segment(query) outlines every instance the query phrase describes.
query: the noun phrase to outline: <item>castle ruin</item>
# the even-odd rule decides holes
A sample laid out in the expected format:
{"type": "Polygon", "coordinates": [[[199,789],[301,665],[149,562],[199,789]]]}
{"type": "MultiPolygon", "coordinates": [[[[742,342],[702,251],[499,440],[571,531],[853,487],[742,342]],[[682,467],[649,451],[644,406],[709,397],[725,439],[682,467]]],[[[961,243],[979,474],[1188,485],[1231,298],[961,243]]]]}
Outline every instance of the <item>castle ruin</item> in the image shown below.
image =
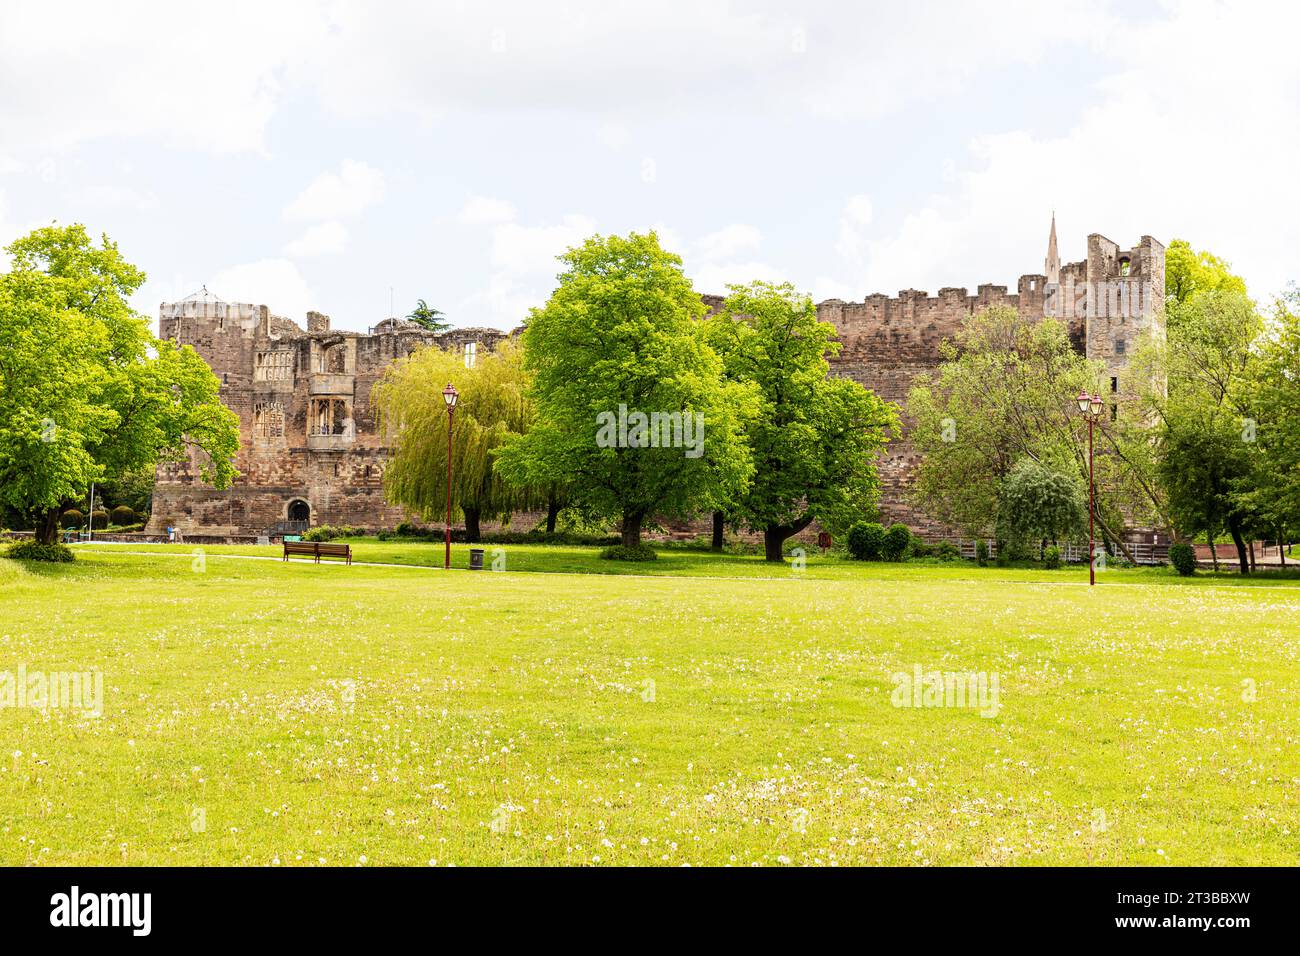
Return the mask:
{"type": "MultiPolygon", "coordinates": [[[[239,416],[241,444],[236,464],[241,475],[229,490],[217,491],[201,483],[194,462],[159,465],[149,532],[158,533],[170,525],[186,532],[214,535],[272,535],[301,531],[313,525],[351,525],[373,530],[393,527],[408,516],[383,498],[382,474],[391,452],[377,428],[370,390],[390,363],[427,344],[455,349],[472,365],[478,353],[492,348],[509,333],[487,328],[462,328],[436,334],[401,319],[386,319],[365,333],[331,330],[329,316],[309,311],[305,329],[259,305],[224,302],[205,292],[160,307],[160,336],[193,346],[221,379],[221,400],[239,416]]],[[[1075,350],[1105,364],[1111,393],[1119,392],[1120,373],[1140,333],[1163,320],[1165,247],[1148,235],[1127,251],[1098,233],[1088,236],[1086,260],[1060,263],[1053,217],[1043,273],[1022,275],[1013,294],[1003,285],[981,284],[974,295],[960,287],[941,288],[936,296],[910,288],[891,298],[877,292],[856,303],[832,299],[817,304],[818,318],[834,326],[842,349],[831,362],[832,374],[851,378],[903,407],[914,379],[941,364],[940,343],[955,336],[968,316],[1001,305],[1036,319],[1051,315],[1066,323],[1075,350]]],[[[881,465],[883,519],[903,522],[922,532],[941,533],[945,530],[909,505],[906,492],[917,458],[905,436],[890,444],[881,465]]],[[[706,305],[717,310],[723,297],[705,295],[706,305]]]]}

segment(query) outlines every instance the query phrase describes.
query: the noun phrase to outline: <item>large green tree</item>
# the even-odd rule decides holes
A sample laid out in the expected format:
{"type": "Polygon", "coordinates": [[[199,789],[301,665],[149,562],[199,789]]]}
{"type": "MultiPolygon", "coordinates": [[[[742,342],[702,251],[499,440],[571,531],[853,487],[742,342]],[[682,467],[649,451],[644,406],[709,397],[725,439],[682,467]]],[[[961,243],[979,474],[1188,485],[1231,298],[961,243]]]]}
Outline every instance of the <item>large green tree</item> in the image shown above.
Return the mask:
{"type": "Polygon", "coordinates": [[[510,437],[524,434],[534,421],[534,410],[527,394],[528,377],[523,368],[520,348],[506,340],[493,351],[478,357],[472,368],[467,368],[461,355],[436,347],[420,349],[389,367],[371,394],[394,452],[384,472],[385,497],[430,520],[446,515],[448,424],[452,420],[452,506],[463,511],[467,540],[479,541],[481,520],[507,520],[512,513],[532,509],[546,503],[545,491],[529,483],[507,484],[496,471],[494,454],[510,437]],[[453,418],[448,413],[442,389],[452,383],[460,394],[453,418]]]}
{"type": "Polygon", "coordinates": [[[745,492],[754,467],[742,433],[742,421],[754,408],[752,389],[723,379],[722,360],[708,344],[701,319],[707,309],[683,272],[681,258],[661,248],[655,233],[625,236],[596,236],[560,256],[565,267],[547,304],[532,311],[523,338],[526,366],[535,376],[532,392],[539,421],[527,434],[511,439],[499,455],[499,467],[512,481],[568,484],[571,505],[590,515],[620,519],[624,545],[639,546],[643,525],[656,516],[689,517],[721,506],[745,492]]]}
{"type": "Polygon", "coordinates": [[[42,227],[6,247],[13,267],[0,276],[0,500],[32,518],[41,542],[56,541],[60,512],[83,498],[92,483],[147,467],[161,459],[178,461],[195,450],[202,478],[223,488],[235,478],[234,457],[238,449],[238,420],[218,399],[219,380],[192,348],[154,338],[145,319],[132,311],[127,301],[143,282],[145,274],[125,260],[107,236],[96,246],[82,225],[42,227]]]}
{"type": "Polygon", "coordinates": [[[1260,529],[1260,514],[1251,504],[1249,491],[1257,485],[1257,420],[1249,402],[1256,346],[1263,324],[1254,304],[1244,293],[1235,290],[1213,289],[1197,293],[1178,305],[1179,320],[1170,326],[1164,339],[1151,337],[1135,359],[1145,371],[1146,388],[1138,393],[1148,416],[1156,426],[1159,472],[1174,527],[1186,535],[1205,534],[1211,538],[1226,529],[1236,545],[1241,571],[1249,572],[1247,537],[1260,529]]]}
{"type": "Polygon", "coordinates": [[[1087,509],[1087,493],[1075,470],[1064,471],[1028,458],[1023,458],[1015,464],[1000,485],[997,522],[999,539],[1019,545],[1031,542],[1038,544],[1040,555],[1045,542],[1063,540],[1081,531],[1086,523],[1087,509]]]}
{"type": "Polygon", "coordinates": [[[782,561],[783,542],[815,521],[838,533],[874,510],[880,488],[876,463],[881,450],[898,429],[897,409],[851,379],[829,377],[828,357],[839,351],[834,326],[818,321],[813,301],[789,285],[757,282],[747,286],[733,285],[721,311],[707,322],[710,342],[722,356],[728,378],[755,386],[758,397],[757,413],[745,421],[745,432],[753,457],[754,475],[747,492],[732,502],[726,512],[732,522],[763,533],[767,561],[782,561]]]}
{"type": "Polygon", "coordinates": [[[1166,303],[1169,310],[1167,318],[1175,326],[1181,318],[1179,307],[1189,302],[1201,293],[1212,291],[1234,292],[1245,296],[1247,290],[1244,279],[1232,272],[1230,263],[1206,250],[1195,251],[1187,240],[1173,239],[1166,251],[1166,264],[1165,285],[1166,303]]]}

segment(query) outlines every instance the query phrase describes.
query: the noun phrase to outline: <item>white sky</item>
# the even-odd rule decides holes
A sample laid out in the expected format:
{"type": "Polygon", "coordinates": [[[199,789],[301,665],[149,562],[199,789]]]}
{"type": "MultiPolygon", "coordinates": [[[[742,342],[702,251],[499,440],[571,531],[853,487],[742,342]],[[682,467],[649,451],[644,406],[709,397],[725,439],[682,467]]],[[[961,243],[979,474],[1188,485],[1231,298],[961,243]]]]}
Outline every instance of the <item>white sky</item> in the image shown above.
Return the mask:
{"type": "Polygon", "coordinates": [[[1228,258],[1262,299],[1300,278],[1300,67],[1297,5],[1121,2],[892,3],[738,2],[413,3],[283,2],[57,4],[8,1],[0,12],[0,243],[53,219],[108,233],[151,277],[135,305],[156,318],[158,304],[206,286],[226,299],[259,302],[300,321],[311,307],[332,314],[336,326],[361,329],[389,315],[390,290],[400,315],[422,296],[460,325],[514,326],[551,291],[558,252],[592,233],[657,229],[705,293],[755,278],[786,278],[820,299],[993,282],[1013,286],[1020,274],[1041,271],[1050,212],[1056,209],[1063,260],[1082,259],[1086,234],[1096,230],[1127,246],[1144,234],[1185,238],[1228,258]]]}

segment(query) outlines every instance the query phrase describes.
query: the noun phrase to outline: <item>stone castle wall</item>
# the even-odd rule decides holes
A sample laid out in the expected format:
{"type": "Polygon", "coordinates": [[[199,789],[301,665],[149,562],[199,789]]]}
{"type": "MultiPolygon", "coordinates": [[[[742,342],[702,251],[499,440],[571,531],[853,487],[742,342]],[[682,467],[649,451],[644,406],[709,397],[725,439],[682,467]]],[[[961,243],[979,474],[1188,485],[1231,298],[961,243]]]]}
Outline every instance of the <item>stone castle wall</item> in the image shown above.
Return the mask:
{"type": "MultiPolygon", "coordinates": [[[[468,342],[484,352],[507,335],[494,329],[457,329],[435,335],[401,320],[387,320],[365,334],[331,331],[328,316],[308,312],[306,330],[263,307],[204,299],[162,305],[159,334],[196,348],[222,380],[221,398],[240,418],[241,446],[237,466],[242,475],[230,491],[217,492],[200,483],[194,463],[160,466],[150,531],[160,531],[170,523],[188,532],[272,534],[306,506],[310,524],[354,525],[370,529],[391,528],[408,516],[384,500],[381,474],[390,453],[377,429],[369,392],[387,365],[421,346],[434,344],[463,351],[468,342]]],[[[903,290],[896,298],[874,293],[858,303],[832,299],[817,304],[818,317],[835,327],[841,350],[831,362],[831,373],[857,381],[903,408],[904,435],[890,445],[881,465],[883,521],[902,521],[921,533],[942,534],[948,531],[910,505],[908,493],[918,458],[909,439],[905,400],[917,376],[938,369],[941,343],[955,336],[968,316],[996,306],[1011,307],[1034,319],[1053,314],[1065,322],[1077,351],[1105,363],[1113,392],[1119,389],[1119,373],[1143,329],[1161,321],[1164,286],[1164,247],[1150,236],[1128,251],[1102,236],[1092,234],[1085,261],[1061,265],[1059,284],[1042,274],[1021,275],[1014,293],[1005,286],[981,284],[973,296],[964,288],[943,288],[933,297],[919,290],[903,290]]],[[[709,309],[721,308],[722,297],[705,295],[709,309]]],[[[531,527],[533,516],[520,516],[517,527],[531,527]]]]}

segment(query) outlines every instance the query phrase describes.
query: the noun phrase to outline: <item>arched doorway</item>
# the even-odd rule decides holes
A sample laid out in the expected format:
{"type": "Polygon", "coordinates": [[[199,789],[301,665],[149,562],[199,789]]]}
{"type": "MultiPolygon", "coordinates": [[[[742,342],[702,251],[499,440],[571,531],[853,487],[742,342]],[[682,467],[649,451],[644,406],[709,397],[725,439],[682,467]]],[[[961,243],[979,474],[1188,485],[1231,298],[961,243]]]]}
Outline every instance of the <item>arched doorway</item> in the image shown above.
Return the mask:
{"type": "Polygon", "coordinates": [[[306,523],[310,521],[311,511],[308,503],[300,499],[295,499],[289,504],[287,516],[289,521],[306,523]]]}

